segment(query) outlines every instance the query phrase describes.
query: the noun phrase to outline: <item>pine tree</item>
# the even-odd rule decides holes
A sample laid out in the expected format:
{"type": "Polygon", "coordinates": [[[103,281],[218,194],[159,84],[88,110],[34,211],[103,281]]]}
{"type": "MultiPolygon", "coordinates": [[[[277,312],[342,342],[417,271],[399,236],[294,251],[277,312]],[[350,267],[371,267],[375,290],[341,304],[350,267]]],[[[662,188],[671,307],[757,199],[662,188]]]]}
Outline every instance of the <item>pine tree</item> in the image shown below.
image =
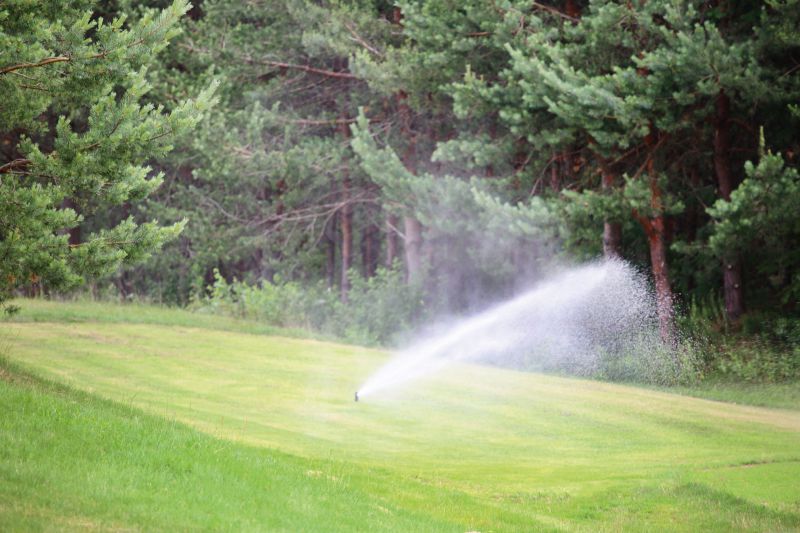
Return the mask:
{"type": "Polygon", "coordinates": [[[111,21],[93,17],[89,2],[5,2],[0,9],[0,91],[5,97],[0,112],[0,133],[2,140],[0,171],[0,301],[7,299],[17,288],[33,285],[51,290],[70,288],[87,278],[112,271],[121,265],[140,261],[183,230],[183,221],[163,228],[155,221],[138,224],[129,216],[85,236],[76,230],[84,219],[114,206],[141,201],[161,184],[163,175],[153,172],[146,162],[169,152],[173,138],[194,127],[212,103],[213,88],[201,92],[197,98],[180,102],[167,114],[162,107],[142,103],[150,87],[145,76],[152,59],[177,34],[176,23],[189,7],[185,1],[177,0],[161,12],[152,11],[130,27],[122,15],[111,21]]]}
{"type": "MultiPolygon", "coordinates": [[[[731,142],[726,136],[732,120],[731,99],[737,116],[744,114],[758,102],[766,100],[770,81],[776,77],[759,55],[759,37],[752,25],[759,21],[759,7],[750,3],[730,7],[726,3],[686,2],[650,2],[639,5],[597,1],[584,8],[579,19],[567,13],[567,5],[532,11],[519,7],[527,39],[522,43],[507,46],[512,62],[496,82],[468,77],[459,88],[458,100],[482,99],[495,108],[512,133],[523,134],[538,153],[532,164],[542,169],[546,150],[554,152],[547,165],[563,160],[566,153],[576,155],[578,172],[582,173],[583,193],[567,192],[566,197],[576,204],[570,212],[592,212],[606,222],[606,251],[620,248],[608,221],[635,220],[646,236],[658,296],[663,335],[670,337],[673,294],[668,258],[675,217],[684,211],[690,187],[686,176],[715,170],[723,198],[733,188],[731,142]]],[[[726,288],[741,289],[741,283],[726,275],[726,288]]],[[[740,314],[731,297],[730,315],[740,314]]]]}

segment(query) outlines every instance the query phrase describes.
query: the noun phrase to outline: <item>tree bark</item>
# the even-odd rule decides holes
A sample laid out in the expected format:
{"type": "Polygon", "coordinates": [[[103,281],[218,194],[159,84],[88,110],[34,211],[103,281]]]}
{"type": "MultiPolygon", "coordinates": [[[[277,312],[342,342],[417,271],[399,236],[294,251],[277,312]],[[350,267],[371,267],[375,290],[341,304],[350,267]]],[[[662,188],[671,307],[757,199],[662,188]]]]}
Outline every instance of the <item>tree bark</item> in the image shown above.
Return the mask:
{"type": "Polygon", "coordinates": [[[361,235],[362,269],[363,277],[368,278],[374,276],[377,268],[379,243],[377,238],[378,230],[372,218],[374,209],[368,206],[367,213],[369,219],[366,223],[361,235]]]}
{"type": "Polygon", "coordinates": [[[575,18],[580,18],[581,14],[581,11],[574,0],[566,0],[565,7],[565,11],[568,16],[575,18]]]}
{"type": "Polygon", "coordinates": [[[344,203],[340,213],[341,239],[341,281],[340,286],[341,296],[341,300],[347,304],[348,298],[350,286],[349,273],[352,263],[352,246],[353,242],[352,229],[352,208],[348,200],[349,196],[350,180],[347,176],[343,181],[342,188],[342,199],[344,203]]]}
{"type": "MultiPolygon", "coordinates": [[[[352,222],[353,218],[352,205],[350,202],[351,186],[350,172],[349,168],[345,168],[343,172],[341,192],[341,203],[342,207],[340,211],[341,243],[341,280],[340,284],[341,298],[343,302],[347,303],[350,289],[349,271],[352,265],[352,253],[353,243],[352,222]]],[[[346,123],[342,123],[339,127],[341,135],[346,139],[350,139],[350,130],[346,123]]]]}
{"type": "Polygon", "coordinates": [[[561,154],[554,153],[552,157],[552,162],[550,171],[550,187],[551,191],[555,192],[559,192],[561,189],[560,171],[559,167],[561,160],[561,154]]]}
{"type": "Polygon", "coordinates": [[[404,226],[405,238],[404,243],[407,272],[407,282],[412,283],[418,281],[420,277],[422,269],[422,225],[415,217],[406,216],[404,219],[404,226]]]}
{"type": "Polygon", "coordinates": [[[671,288],[667,259],[667,247],[665,235],[665,221],[663,215],[650,219],[636,215],[646,233],[648,241],[651,263],[651,267],[655,284],[657,311],[661,338],[665,342],[670,342],[674,339],[673,312],[674,297],[671,288]]]}
{"type": "Polygon", "coordinates": [[[393,266],[394,262],[398,256],[398,237],[396,229],[399,223],[397,215],[387,215],[386,220],[386,265],[389,269],[393,266]]]}
{"type": "Polygon", "coordinates": [[[667,258],[667,247],[664,232],[664,218],[662,214],[651,220],[651,230],[648,234],[648,239],[652,268],[655,284],[657,303],[657,309],[661,338],[666,342],[671,342],[674,336],[673,321],[673,311],[674,297],[671,289],[667,258]]]}
{"type": "Polygon", "coordinates": [[[661,338],[666,343],[673,343],[675,338],[674,333],[674,315],[673,311],[674,299],[671,287],[667,256],[667,229],[666,218],[664,214],[663,195],[654,166],[655,151],[657,147],[655,141],[656,133],[650,133],[645,140],[650,150],[646,164],[651,196],[650,205],[651,216],[647,217],[640,214],[634,209],[634,216],[643,228],[647,236],[651,261],[651,268],[654,278],[658,319],[661,338]]]}
{"type": "MultiPolygon", "coordinates": [[[[622,258],[622,228],[621,223],[611,221],[607,219],[604,220],[603,235],[603,251],[605,259],[622,258]]],[[[616,176],[611,169],[609,164],[603,157],[598,155],[601,167],[602,177],[601,184],[603,191],[607,192],[613,190],[616,180],[616,176]]]]}
{"type": "MultiPolygon", "coordinates": [[[[404,246],[408,284],[417,281],[421,273],[422,263],[422,225],[417,219],[407,214],[404,218],[404,246]]],[[[400,90],[397,94],[397,98],[402,130],[407,142],[407,146],[403,158],[403,163],[407,170],[413,174],[416,170],[416,143],[411,130],[411,111],[407,103],[407,94],[400,90]]]]}
{"type": "Polygon", "coordinates": [[[326,273],[327,285],[330,290],[335,286],[336,274],[336,240],[337,230],[336,217],[331,217],[325,228],[325,237],[327,242],[326,251],[326,273]]]}
{"type": "Polygon", "coordinates": [[[621,224],[617,222],[604,221],[603,240],[603,251],[605,259],[621,258],[621,249],[622,231],[621,224]]]}
{"type": "MultiPolygon", "coordinates": [[[[733,185],[733,179],[730,160],[730,99],[721,89],[716,98],[716,109],[714,143],[714,167],[720,195],[726,201],[730,201],[733,185]]],[[[744,305],[742,281],[742,272],[740,258],[735,254],[729,254],[722,258],[723,274],[723,285],[726,315],[731,322],[737,322],[744,311],[744,305]]]]}

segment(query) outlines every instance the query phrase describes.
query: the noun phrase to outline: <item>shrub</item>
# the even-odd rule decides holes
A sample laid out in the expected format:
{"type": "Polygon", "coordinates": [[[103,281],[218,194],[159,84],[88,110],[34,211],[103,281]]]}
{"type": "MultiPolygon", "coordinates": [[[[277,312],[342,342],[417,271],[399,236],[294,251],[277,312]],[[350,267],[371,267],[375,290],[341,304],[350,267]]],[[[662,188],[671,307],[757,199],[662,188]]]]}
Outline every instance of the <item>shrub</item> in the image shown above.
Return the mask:
{"type": "Polygon", "coordinates": [[[596,365],[596,369],[591,377],[613,381],[644,383],[655,385],[670,386],[695,382],[700,378],[698,360],[700,351],[695,343],[684,339],[675,346],[671,346],[647,342],[641,346],[629,345],[625,351],[614,353],[601,352],[596,365]]]}
{"type": "Polygon", "coordinates": [[[388,344],[420,322],[424,311],[421,287],[406,284],[400,270],[380,268],[372,278],[364,279],[352,272],[350,277],[351,285],[348,304],[341,302],[338,293],[318,284],[303,285],[297,282],[276,278],[271,282],[263,281],[255,285],[237,281],[228,282],[216,270],[214,284],[208,287],[206,293],[193,304],[196,310],[262,321],[274,326],[298,328],[334,336],[351,342],[368,345],[388,344]]]}

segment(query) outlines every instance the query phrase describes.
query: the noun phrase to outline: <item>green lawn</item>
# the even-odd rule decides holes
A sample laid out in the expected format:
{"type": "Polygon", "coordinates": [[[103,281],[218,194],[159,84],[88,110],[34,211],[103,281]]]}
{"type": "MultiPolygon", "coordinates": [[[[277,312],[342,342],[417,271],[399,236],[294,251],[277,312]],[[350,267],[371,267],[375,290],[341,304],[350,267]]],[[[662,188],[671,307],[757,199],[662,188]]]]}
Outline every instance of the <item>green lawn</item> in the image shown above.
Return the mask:
{"type": "Polygon", "coordinates": [[[800,411],[729,404],[625,386],[460,364],[404,388],[354,404],[352,392],[388,358],[384,352],[317,341],[255,334],[257,326],[198,318],[194,328],[191,314],[150,308],[24,302],[23,321],[0,324],[3,349],[23,372],[7,366],[0,391],[0,531],[52,523],[62,528],[207,529],[524,531],[712,530],[792,531],[800,527],[800,411]],[[89,392],[91,396],[24,377],[26,371],[89,392]]]}
{"type": "Polygon", "coordinates": [[[692,386],[675,388],[674,391],[703,398],[750,405],[800,410],[800,382],[776,383],[740,383],[721,381],[712,381],[692,386]]]}

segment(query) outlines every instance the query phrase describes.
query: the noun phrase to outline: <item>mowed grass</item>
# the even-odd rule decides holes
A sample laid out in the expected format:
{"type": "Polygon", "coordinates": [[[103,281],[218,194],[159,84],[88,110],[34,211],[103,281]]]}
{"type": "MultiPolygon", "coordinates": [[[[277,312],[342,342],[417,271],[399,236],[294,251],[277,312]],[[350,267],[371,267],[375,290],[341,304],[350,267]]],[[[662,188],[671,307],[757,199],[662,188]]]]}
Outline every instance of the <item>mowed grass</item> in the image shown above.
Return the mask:
{"type": "MultiPolygon", "coordinates": [[[[107,318],[123,311],[113,306],[98,306],[95,321],[84,304],[23,303],[28,322],[2,323],[4,342],[15,365],[93,395],[87,395],[21,378],[2,384],[1,439],[0,447],[0,529],[25,529],[26,519],[42,525],[63,515],[104,528],[177,529],[531,531],[712,530],[793,531],[800,527],[800,411],[742,406],[605,383],[515,372],[471,365],[455,365],[406,387],[353,403],[353,391],[389,357],[383,352],[323,342],[246,333],[248,327],[193,327],[174,318],[137,320],[132,314],[119,323],[107,318]],[[154,436],[168,432],[200,446],[170,446],[154,436]],[[63,507],[57,494],[92,493],[63,507]],[[16,406],[38,401],[43,407],[23,412],[16,406]],[[163,513],[146,513],[152,502],[162,502],[163,513]],[[107,418],[119,429],[99,432],[107,418]],[[286,475],[270,477],[273,462],[286,475]],[[112,442],[90,448],[109,434],[112,442]],[[81,459],[68,467],[73,452],[81,459]],[[275,506],[261,505],[274,495],[275,506]]],[[[82,528],[69,520],[57,527],[82,528]]]]}
{"type": "Polygon", "coordinates": [[[800,410],[800,382],[770,383],[741,383],[721,381],[711,381],[692,386],[675,388],[673,391],[698,397],[735,403],[778,408],[800,410]]]}
{"type": "MultiPolygon", "coordinates": [[[[177,531],[184,530],[347,531],[366,530],[457,529],[451,524],[404,509],[367,490],[370,484],[351,480],[352,468],[329,460],[313,461],[214,438],[186,426],[34,377],[0,360],[0,531],[107,530],[177,531]]],[[[359,476],[370,474],[362,469],[355,469],[359,476]]],[[[413,488],[425,494],[426,486],[413,488]]]]}

